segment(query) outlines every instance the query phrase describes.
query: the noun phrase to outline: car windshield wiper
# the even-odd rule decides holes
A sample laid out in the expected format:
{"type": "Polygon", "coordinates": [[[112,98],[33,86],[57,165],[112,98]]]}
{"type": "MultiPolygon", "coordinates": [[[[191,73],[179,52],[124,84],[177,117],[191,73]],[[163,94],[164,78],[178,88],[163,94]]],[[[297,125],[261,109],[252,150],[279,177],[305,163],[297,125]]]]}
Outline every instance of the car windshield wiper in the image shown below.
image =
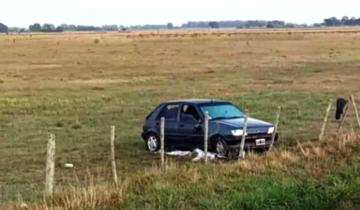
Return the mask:
{"type": "Polygon", "coordinates": [[[243,116],[231,116],[229,117],[224,118],[226,119],[230,119],[243,118],[243,116]]]}
{"type": "Polygon", "coordinates": [[[218,117],[214,118],[211,118],[211,120],[216,120],[225,119],[227,117],[218,117]]]}
{"type": "Polygon", "coordinates": [[[210,120],[214,120],[227,119],[241,118],[244,116],[231,116],[225,117],[227,116],[224,116],[220,117],[213,118],[210,120]]]}

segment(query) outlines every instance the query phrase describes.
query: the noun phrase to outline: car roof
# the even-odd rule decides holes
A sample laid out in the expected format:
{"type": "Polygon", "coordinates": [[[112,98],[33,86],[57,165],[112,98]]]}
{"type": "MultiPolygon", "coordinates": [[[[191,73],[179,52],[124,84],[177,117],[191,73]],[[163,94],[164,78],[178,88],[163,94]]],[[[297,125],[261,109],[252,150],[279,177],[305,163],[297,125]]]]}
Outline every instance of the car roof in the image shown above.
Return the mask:
{"type": "Polygon", "coordinates": [[[184,103],[197,104],[197,105],[201,104],[218,103],[230,103],[227,101],[216,99],[202,99],[192,98],[190,99],[181,99],[164,102],[167,103],[184,103]]]}

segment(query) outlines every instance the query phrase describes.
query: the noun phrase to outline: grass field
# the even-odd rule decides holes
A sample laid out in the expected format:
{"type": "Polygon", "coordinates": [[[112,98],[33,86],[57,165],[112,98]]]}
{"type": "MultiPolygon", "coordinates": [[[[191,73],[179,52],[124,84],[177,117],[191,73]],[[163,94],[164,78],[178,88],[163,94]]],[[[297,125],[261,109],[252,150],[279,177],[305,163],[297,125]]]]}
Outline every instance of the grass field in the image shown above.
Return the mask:
{"type": "MultiPolygon", "coordinates": [[[[344,150],[338,151],[330,146],[309,160],[298,154],[297,141],[305,144],[316,143],[328,100],[353,93],[360,107],[360,29],[350,29],[302,31],[292,30],[219,31],[122,33],[50,34],[0,35],[0,204],[5,205],[22,201],[29,203],[42,201],[47,138],[49,133],[55,133],[57,139],[56,178],[57,186],[85,186],[90,177],[96,177],[96,185],[105,183],[110,180],[109,147],[110,125],[115,125],[117,130],[116,148],[119,173],[123,180],[134,177],[126,190],[108,189],[110,198],[99,204],[108,208],[141,209],[285,209],[338,209],[360,209],[359,137],[344,150]],[[227,162],[214,163],[206,167],[201,164],[174,160],[165,176],[156,171],[158,157],[145,151],[140,135],[143,119],[157,104],[165,100],[191,97],[202,98],[218,98],[230,100],[244,109],[252,116],[274,122],[277,105],[283,107],[280,126],[281,138],[276,152],[269,154],[252,154],[247,163],[249,168],[239,163],[227,162]],[[64,163],[72,163],[76,166],[72,169],[64,168],[64,163]],[[262,168],[252,168],[260,160],[262,168]],[[275,166],[267,163],[268,159],[276,161],[275,166]],[[290,158],[276,159],[276,154],[281,155],[290,158]]],[[[328,140],[334,134],[335,126],[332,121],[328,129],[328,140]]],[[[358,133],[354,119],[350,117],[354,130],[358,133]]]]}

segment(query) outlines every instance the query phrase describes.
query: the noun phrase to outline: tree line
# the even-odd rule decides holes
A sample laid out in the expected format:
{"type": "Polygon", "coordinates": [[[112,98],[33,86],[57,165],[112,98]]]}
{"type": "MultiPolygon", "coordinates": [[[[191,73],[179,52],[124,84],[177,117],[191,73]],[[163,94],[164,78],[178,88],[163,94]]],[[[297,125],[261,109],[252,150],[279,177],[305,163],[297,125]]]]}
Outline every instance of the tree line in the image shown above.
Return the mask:
{"type": "Polygon", "coordinates": [[[188,23],[182,24],[181,28],[284,28],[307,27],[322,27],[327,26],[325,27],[338,26],[360,26],[360,18],[358,18],[345,16],[339,20],[335,17],[327,18],[321,23],[316,23],[309,25],[305,24],[301,24],[287,23],[285,21],[277,20],[268,21],[262,20],[254,20],[242,21],[238,20],[234,21],[189,21],[188,23]]]}
{"type": "Polygon", "coordinates": [[[184,28],[283,28],[302,27],[307,27],[307,25],[301,24],[286,23],[285,21],[273,20],[274,21],[255,20],[243,21],[238,20],[234,21],[198,21],[200,22],[191,21],[182,25],[181,27],[184,28]]]}
{"type": "Polygon", "coordinates": [[[71,25],[66,24],[62,24],[58,26],[56,26],[52,24],[46,24],[40,25],[39,23],[35,23],[35,24],[29,26],[29,31],[32,32],[54,32],[73,31],[116,31],[120,30],[121,26],[115,25],[104,25],[100,27],[96,26],[78,25],[69,24],[71,25]]]}
{"type": "Polygon", "coordinates": [[[62,24],[58,26],[51,24],[46,23],[41,25],[42,24],[37,23],[30,25],[28,28],[10,27],[0,22],[0,33],[17,32],[23,32],[27,31],[32,32],[52,32],[75,31],[116,31],[137,30],[160,29],[187,28],[284,28],[307,27],[318,27],[347,26],[360,26],[360,18],[359,18],[345,16],[340,19],[335,17],[327,18],[321,23],[317,23],[309,25],[303,24],[286,23],[285,21],[277,20],[268,21],[262,20],[254,20],[242,21],[238,20],[232,21],[190,21],[184,24],[179,27],[175,27],[172,23],[152,25],[151,24],[143,25],[138,25],[125,27],[121,25],[106,25],[100,26],[84,25],[62,24]]]}
{"type": "Polygon", "coordinates": [[[355,26],[360,25],[360,18],[357,18],[353,17],[349,18],[348,16],[345,16],[341,19],[337,19],[336,17],[332,17],[327,19],[325,19],[323,24],[326,26],[355,26]]]}

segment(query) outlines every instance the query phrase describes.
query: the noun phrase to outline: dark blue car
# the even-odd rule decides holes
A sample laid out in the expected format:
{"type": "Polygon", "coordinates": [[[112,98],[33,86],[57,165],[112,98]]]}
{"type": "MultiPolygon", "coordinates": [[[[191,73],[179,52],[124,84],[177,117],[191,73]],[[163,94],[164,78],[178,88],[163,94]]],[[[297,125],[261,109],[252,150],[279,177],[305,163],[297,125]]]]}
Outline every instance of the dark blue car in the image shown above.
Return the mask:
{"type": "MultiPolygon", "coordinates": [[[[209,119],[209,149],[225,157],[231,149],[238,149],[243,135],[244,114],[238,107],[227,101],[208,99],[187,99],[185,100],[180,100],[165,102],[156,107],[146,118],[142,134],[147,149],[152,152],[159,150],[160,146],[160,140],[159,136],[160,130],[160,121],[161,117],[165,117],[165,144],[167,147],[172,146],[177,146],[193,148],[203,148],[204,144],[204,113],[208,111],[209,119]]],[[[274,128],[273,124],[260,120],[252,118],[248,118],[248,122],[247,133],[245,143],[245,149],[269,149],[274,128]]]]}

